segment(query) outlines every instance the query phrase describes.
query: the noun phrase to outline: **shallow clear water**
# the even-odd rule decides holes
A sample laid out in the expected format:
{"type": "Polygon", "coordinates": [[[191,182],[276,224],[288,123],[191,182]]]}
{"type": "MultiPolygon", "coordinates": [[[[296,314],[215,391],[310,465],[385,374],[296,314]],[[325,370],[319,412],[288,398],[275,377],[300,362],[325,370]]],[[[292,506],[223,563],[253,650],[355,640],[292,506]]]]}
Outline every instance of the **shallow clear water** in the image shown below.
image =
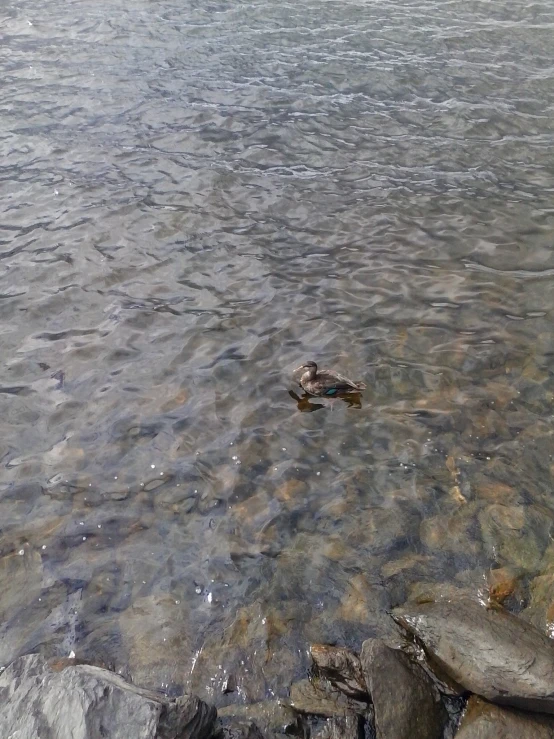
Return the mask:
{"type": "Polygon", "coordinates": [[[508,605],[548,629],[554,614],[552,456],[554,257],[554,8],[549,2],[369,2],[344,0],[175,2],[28,1],[5,3],[1,11],[0,200],[0,584],[0,663],[31,649],[104,661],[143,684],[174,691],[190,687],[219,704],[285,694],[291,679],[305,674],[309,641],[351,643],[391,629],[385,610],[408,599],[458,586],[478,593],[498,567],[513,586],[508,605]],[[309,357],[368,383],[360,409],[333,400],[309,414],[289,396],[291,370],[309,357]],[[224,695],[220,688],[231,671],[238,691],[224,695]]]}

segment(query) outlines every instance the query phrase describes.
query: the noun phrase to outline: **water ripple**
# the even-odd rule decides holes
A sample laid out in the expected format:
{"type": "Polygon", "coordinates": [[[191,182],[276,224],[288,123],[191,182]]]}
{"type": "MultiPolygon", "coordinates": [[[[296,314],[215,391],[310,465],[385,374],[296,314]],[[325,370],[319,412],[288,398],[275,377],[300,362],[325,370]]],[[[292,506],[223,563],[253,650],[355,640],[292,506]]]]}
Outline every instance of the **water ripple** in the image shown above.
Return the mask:
{"type": "Polygon", "coordinates": [[[553,6],[546,2],[307,0],[301,3],[249,0],[132,2],[39,0],[4,4],[0,16],[3,39],[0,151],[0,462],[0,579],[7,636],[0,652],[1,664],[19,651],[65,649],[59,629],[70,603],[80,603],[70,619],[72,650],[131,672],[137,684],[191,687],[218,702],[232,700],[216,690],[222,654],[233,672],[245,659],[256,679],[240,678],[248,701],[287,693],[288,681],[306,670],[301,657],[259,665],[256,655],[303,655],[308,641],[358,642],[369,634],[384,633],[386,608],[445,582],[480,589],[485,572],[500,565],[532,578],[550,541],[546,522],[551,521],[554,281],[552,184],[554,131],[553,6]],[[294,401],[288,393],[292,368],[312,357],[368,382],[361,408],[294,401]]]}

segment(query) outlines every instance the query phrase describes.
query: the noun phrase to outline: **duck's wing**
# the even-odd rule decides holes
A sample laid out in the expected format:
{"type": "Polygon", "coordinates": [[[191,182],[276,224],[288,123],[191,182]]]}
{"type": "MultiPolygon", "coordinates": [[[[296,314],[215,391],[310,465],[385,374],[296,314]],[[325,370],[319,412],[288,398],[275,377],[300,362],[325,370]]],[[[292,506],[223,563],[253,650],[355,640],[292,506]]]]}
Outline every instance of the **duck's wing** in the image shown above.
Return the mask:
{"type": "Polygon", "coordinates": [[[344,376],[336,372],[328,370],[323,370],[317,372],[317,378],[327,387],[326,394],[334,394],[341,391],[356,390],[365,390],[365,383],[355,382],[344,376]]]}

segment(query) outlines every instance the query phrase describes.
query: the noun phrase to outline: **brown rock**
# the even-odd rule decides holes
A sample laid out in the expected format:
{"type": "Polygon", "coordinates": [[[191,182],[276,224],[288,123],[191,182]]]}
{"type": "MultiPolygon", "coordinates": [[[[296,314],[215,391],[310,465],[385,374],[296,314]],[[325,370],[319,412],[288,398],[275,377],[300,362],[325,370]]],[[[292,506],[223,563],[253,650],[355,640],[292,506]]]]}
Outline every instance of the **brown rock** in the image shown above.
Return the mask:
{"type": "MultiPolygon", "coordinates": [[[[212,629],[200,650],[190,677],[190,689],[218,707],[227,704],[228,700],[222,691],[227,684],[229,674],[233,675],[237,692],[243,700],[249,703],[262,703],[270,689],[277,695],[285,694],[291,681],[300,673],[303,658],[299,651],[291,648],[287,641],[290,634],[290,622],[301,622],[305,617],[300,606],[292,600],[282,602],[282,608],[270,607],[265,603],[257,601],[237,611],[227,626],[220,631],[212,629]]],[[[255,722],[263,729],[260,722],[255,722]]]]}
{"type": "Polygon", "coordinates": [[[293,708],[300,713],[317,715],[331,718],[337,716],[345,716],[350,713],[364,713],[367,707],[365,704],[348,699],[340,691],[334,690],[328,681],[317,679],[311,680],[306,679],[292,684],[290,691],[290,703],[293,708]]]}
{"type": "Polygon", "coordinates": [[[420,537],[423,545],[429,549],[442,552],[451,551],[455,553],[476,555],[481,551],[481,542],[473,535],[476,527],[475,517],[478,507],[473,503],[468,503],[458,508],[453,514],[441,514],[425,520],[420,525],[420,537]]]}
{"type": "Polygon", "coordinates": [[[495,705],[484,701],[476,696],[472,696],[468,703],[466,711],[456,735],[456,739],[554,739],[554,720],[552,716],[529,713],[495,705]]]}
{"type": "Polygon", "coordinates": [[[506,567],[489,570],[487,577],[487,581],[490,600],[495,602],[501,604],[509,597],[514,594],[518,585],[519,578],[513,569],[506,567]]]}
{"type": "Polygon", "coordinates": [[[158,594],[136,599],[135,603],[120,614],[120,628],[129,657],[129,667],[134,680],[137,684],[157,691],[168,685],[174,687],[182,686],[185,682],[193,651],[189,637],[188,614],[180,600],[167,594],[158,594]]]}
{"type": "Polygon", "coordinates": [[[510,486],[500,482],[484,482],[475,486],[476,492],[476,497],[494,503],[505,505],[512,505],[518,502],[519,496],[516,490],[510,486]]]}
{"type": "Polygon", "coordinates": [[[531,622],[542,631],[547,633],[551,638],[554,634],[554,573],[548,572],[533,579],[529,585],[530,601],[528,607],[521,613],[521,617],[531,622]]]}
{"type": "Polygon", "coordinates": [[[291,479],[282,483],[275,491],[275,497],[288,507],[292,507],[301,501],[307,490],[307,486],[305,482],[299,480],[291,479]]]}
{"type": "Polygon", "coordinates": [[[482,539],[486,549],[494,557],[519,568],[532,572],[537,570],[540,564],[544,550],[549,539],[549,533],[552,522],[552,513],[537,506],[525,506],[492,504],[480,512],[478,517],[481,528],[482,539]]]}
{"type": "Polygon", "coordinates": [[[337,717],[327,720],[325,725],[322,730],[315,735],[314,739],[359,739],[362,735],[360,729],[360,717],[355,714],[348,714],[343,717],[337,717]]]}
{"type": "Polygon", "coordinates": [[[423,644],[427,654],[456,682],[472,692],[482,696],[493,702],[539,712],[554,713],[554,643],[544,634],[520,619],[502,610],[487,609],[475,601],[462,599],[397,608],[393,613],[394,620],[419,639],[423,644]]]}
{"type": "Polygon", "coordinates": [[[383,627],[387,627],[391,620],[383,616],[389,605],[388,595],[383,587],[370,581],[365,574],[360,573],[353,576],[346,585],[341,602],[334,615],[335,619],[339,619],[350,622],[360,623],[369,629],[382,631],[383,627]]]}
{"type": "Polygon", "coordinates": [[[321,673],[337,688],[348,696],[356,699],[367,700],[367,687],[365,683],[359,658],[352,652],[345,648],[320,644],[313,644],[310,649],[311,656],[321,673]]]}
{"type": "Polygon", "coordinates": [[[255,723],[255,725],[270,736],[283,733],[296,735],[299,728],[299,719],[297,714],[292,708],[277,701],[261,701],[261,702],[245,705],[234,704],[223,708],[218,709],[218,716],[224,721],[230,720],[255,723]]]}
{"type": "Polygon", "coordinates": [[[364,642],[361,655],[361,662],[367,686],[373,702],[377,739],[437,739],[441,735],[446,716],[436,689],[430,679],[421,667],[413,662],[401,651],[392,649],[379,640],[370,639],[364,642]]]}

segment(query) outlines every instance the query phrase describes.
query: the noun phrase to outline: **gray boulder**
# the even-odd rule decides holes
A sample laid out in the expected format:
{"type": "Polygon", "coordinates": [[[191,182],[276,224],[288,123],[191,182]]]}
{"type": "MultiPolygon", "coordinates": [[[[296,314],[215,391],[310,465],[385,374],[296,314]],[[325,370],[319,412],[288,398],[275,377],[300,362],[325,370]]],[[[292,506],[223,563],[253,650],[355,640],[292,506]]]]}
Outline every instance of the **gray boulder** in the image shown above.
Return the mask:
{"type": "Polygon", "coordinates": [[[395,609],[393,616],[397,622],[421,641],[428,656],[455,681],[468,690],[493,702],[539,712],[554,713],[554,642],[531,625],[504,611],[485,608],[475,601],[464,599],[416,605],[395,609]]]}
{"type": "Polygon", "coordinates": [[[172,700],[161,695],[130,685],[117,675],[101,668],[67,661],[60,663],[55,670],[39,655],[28,655],[15,660],[0,675],[0,737],[16,737],[20,739],[35,739],[39,737],[61,739],[151,739],[209,739],[215,723],[216,711],[195,697],[187,696],[172,700]]]}
{"type": "Polygon", "coordinates": [[[414,663],[401,651],[392,649],[378,639],[371,639],[364,642],[361,654],[361,662],[364,675],[373,703],[377,739],[437,739],[441,736],[446,718],[446,714],[437,691],[431,680],[420,666],[414,663]]]}

